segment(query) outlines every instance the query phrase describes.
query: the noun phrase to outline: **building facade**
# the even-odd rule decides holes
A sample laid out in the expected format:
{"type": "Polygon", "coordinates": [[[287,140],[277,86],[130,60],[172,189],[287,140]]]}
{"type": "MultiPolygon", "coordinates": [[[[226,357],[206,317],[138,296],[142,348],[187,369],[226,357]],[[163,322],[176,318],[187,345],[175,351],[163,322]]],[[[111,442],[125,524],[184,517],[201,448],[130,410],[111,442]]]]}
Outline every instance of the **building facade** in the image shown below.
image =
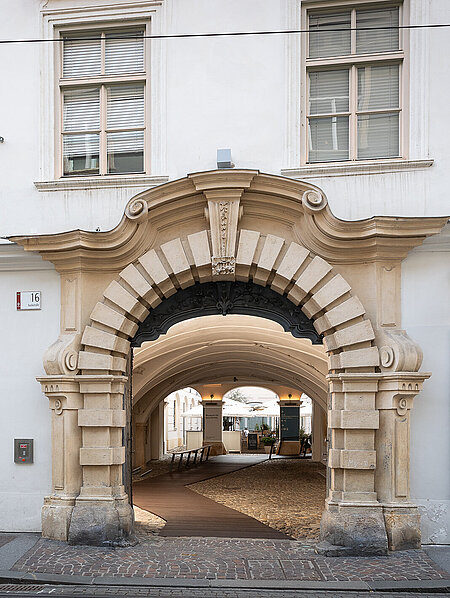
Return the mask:
{"type": "Polygon", "coordinates": [[[426,543],[448,543],[450,514],[449,365],[449,234],[447,102],[450,75],[440,66],[450,43],[447,29],[414,26],[450,23],[448,0],[253,0],[218,3],[207,0],[49,0],[17,1],[12,8],[1,1],[0,38],[43,41],[0,45],[3,78],[0,166],[1,222],[0,277],[4,380],[1,465],[6,483],[0,494],[0,529],[43,532],[48,537],[95,543],[85,522],[107,516],[98,509],[107,502],[121,538],[130,533],[131,521],[120,473],[127,454],[120,437],[127,418],[122,399],[130,379],[129,349],[149,317],[158,317],[162,328],[135,359],[143,374],[132,378],[137,423],[161,428],[163,397],[180,388],[230,381],[231,363],[243,382],[269,387],[268,381],[309,395],[328,422],[330,485],[323,523],[323,541],[333,544],[402,547],[426,543]],[[214,316],[204,298],[201,312],[216,320],[193,321],[186,313],[172,328],[164,309],[189,289],[220,284],[247,284],[244,307],[231,287],[230,309],[214,316]],[[284,300],[296,306],[321,337],[317,343],[288,327],[284,300]],[[33,462],[14,462],[14,440],[34,440],[33,462]],[[39,309],[17,309],[19,292],[40,292],[39,309]],[[264,288],[267,313],[255,310],[252,286],[264,288]],[[183,37],[183,34],[267,32],[263,35],[183,37]],[[238,354],[233,343],[237,333],[253,347],[238,354]],[[356,537],[360,519],[372,522],[366,539],[356,537]],[[258,324],[243,323],[238,314],[258,318],[258,324]],[[349,539],[332,530],[352,529],[349,539]]]}

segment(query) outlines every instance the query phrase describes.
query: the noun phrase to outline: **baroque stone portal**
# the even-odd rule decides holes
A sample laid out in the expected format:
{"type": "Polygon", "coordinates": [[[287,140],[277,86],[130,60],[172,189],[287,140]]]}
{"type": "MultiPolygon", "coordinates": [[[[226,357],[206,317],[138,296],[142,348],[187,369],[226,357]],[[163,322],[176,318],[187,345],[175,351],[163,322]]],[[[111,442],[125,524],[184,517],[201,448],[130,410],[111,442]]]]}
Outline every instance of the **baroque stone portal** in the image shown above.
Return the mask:
{"type": "Polygon", "coordinates": [[[303,327],[301,320],[290,317],[301,312],[315,324],[314,343],[321,334],[328,357],[329,488],[321,527],[322,553],[383,554],[388,550],[420,546],[419,512],[409,499],[409,411],[428,374],[419,372],[422,352],[401,328],[401,262],[410,250],[445,225],[447,218],[402,218],[376,217],[363,221],[344,222],[333,217],[324,194],[312,185],[251,170],[230,170],[197,173],[141,194],[129,202],[122,222],[109,233],[72,232],[38,237],[16,237],[11,240],[53,262],[62,279],[61,335],[44,356],[46,375],[38,379],[53,411],[53,490],[43,506],[43,536],[50,538],[95,545],[128,543],[132,538],[133,514],[122,482],[122,466],[126,457],[121,434],[126,422],[123,400],[130,343],[149,317],[151,335],[170,325],[171,305],[182,299],[184,290],[213,282],[243,283],[243,287],[214,287],[232,289],[224,304],[219,297],[219,308],[228,314],[226,301],[268,304],[284,326],[303,327]],[[271,290],[242,293],[247,284],[271,290]],[[272,292],[280,296],[280,310],[274,310],[272,292]]]}

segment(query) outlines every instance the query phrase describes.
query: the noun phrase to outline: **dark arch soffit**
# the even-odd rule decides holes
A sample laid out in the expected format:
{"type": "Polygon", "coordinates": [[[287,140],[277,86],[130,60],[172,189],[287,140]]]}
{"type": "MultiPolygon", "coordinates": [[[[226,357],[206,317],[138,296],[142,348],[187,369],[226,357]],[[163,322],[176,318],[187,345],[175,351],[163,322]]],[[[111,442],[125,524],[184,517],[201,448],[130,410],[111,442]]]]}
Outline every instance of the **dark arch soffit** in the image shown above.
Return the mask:
{"type": "Polygon", "coordinates": [[[156,308],[152,309],[146,319],[140,325],[137,332],[132,341],[132,347],[140,347],[144,341],[156,340],[160,335],[167,333],[170,327],[177,323],[185,320],[208,315],[223,315],[234,314],[258,316],[272,320],[278,323],[288,332],[297,338],[306,338],[311,340],[313,344],[321,344],[323,337],[316,332],[312,322],[302,311],[300,307],[295,305],[286,297],[275,292],[269,287],[263,287],[254,283],[234,282],[211,282],[209,283],[198,283],[185,289],[178,291],[173,295],[163,300],[156,308]]]}

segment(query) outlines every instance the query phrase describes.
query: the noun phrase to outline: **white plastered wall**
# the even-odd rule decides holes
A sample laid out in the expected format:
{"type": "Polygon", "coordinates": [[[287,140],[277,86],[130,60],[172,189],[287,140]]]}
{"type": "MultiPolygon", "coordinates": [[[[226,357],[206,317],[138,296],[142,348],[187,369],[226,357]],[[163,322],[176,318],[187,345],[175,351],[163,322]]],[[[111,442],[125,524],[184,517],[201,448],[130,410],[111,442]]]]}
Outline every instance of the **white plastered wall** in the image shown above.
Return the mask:
{"type": "Polygon", "coordinates": [[[45,351],[58,335],[60,310],[59,276],[51,264],[43,262],[40,257],[27,256],[18,246],[0,244],[0,317],[2,333],[2,358],[0,362],[0,375],[2,379],[0,441],[0,469],[3,482],[0,492],[0,531],[41,531],[41,512],[44,496],[51,492],[51,421],[48,402],[35,378],[43,373],[42,358],[45,351]],[[16,311],[16,291],[35,290],[41,291],[42,310],[33,311],[16,311]],[[34,438],[34,464],[21,464],[14,463],[14,438],[34,438]]]}
{"type": "Polygon", "coordinates": [[[421,506],[422,528],[422,539],[423,543],[440,544],[450,544],[450,437],[449,433],[450,417],[450,310],[449,306],[450,288],[450,230],[441,235],[443,243],[437,248],[437,239],[431,238],[423,247],[412,251],[403,264],[402,273],[402,325],[424,350],[423,371],[432,371],[432,375],[415,401],[411,414],[411,498],[421,506]]]}

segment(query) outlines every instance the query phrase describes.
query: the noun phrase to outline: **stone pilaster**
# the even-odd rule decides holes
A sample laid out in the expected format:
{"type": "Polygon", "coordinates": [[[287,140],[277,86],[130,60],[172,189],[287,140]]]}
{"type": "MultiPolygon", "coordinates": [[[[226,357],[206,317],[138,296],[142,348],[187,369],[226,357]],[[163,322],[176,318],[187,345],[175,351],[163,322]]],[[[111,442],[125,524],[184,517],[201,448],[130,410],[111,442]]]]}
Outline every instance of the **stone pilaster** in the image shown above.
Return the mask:
{"type": "Polygon", "coordinates": [[[403,550],[421,547],[420,518],[417,506],[410,502],[409,470],[410,438],[410,411],[413,405],[413,399],[421,391],[424,381],[430,375],[416,372],[384,373],[380,380],[376,403],[380,416],[380,427],[376,435],[377,460],[380,466],[376,470],[375,482],[378,499],[382,504],[390,550],[403,550]]]}
{"type": "Polygon", "coordinates": [[[68,532],[76,497],[78,496],[82,482],[82,471],[79,461],[79,453],[81,445],[81,430],[78,425],[78,409],[82,407],[83,399],[75,377],[61,375],[38,378],[43,391],[49,399],[52,419],[52,494],[45,498],[42,510],[42,534],[44,538],[63,541],[68,540],[68,532]]]}
{"type": "Polygon", "coordinates": [[[133,467],[139,467],[145,465],[146,460],[145,457],[145,448],[147,436],[147,423],[136,422],[134,425],[134,430],[133,445],[134,449],[133,456],[133,467]]]}
{"type": "Polygon", "coordinates": [[[376,453],[375,442],[375,432],[379,426],[379,416],[375,406],[379,375],[375,374],[342,373],[329,375],[331,403],[328,415],[328,426],[331,434],[329,453],[330,480],[326,507],[321,524],[321,542],[318,547],[319,552],[330,554],[342,552],[349,554],[386,554],[388,545],[382,509],[375,490],[376,453]]]}
{"type": "Polygon", "coordinates": [[[326,452],[324,428],[324,424],[325,414],[317,402],[313,400],[312,405],[312,461],[317,462],[323,462],[323,456],[326,452]]]}
{"type": "Polygon", "coordinates": [[[84,400],[83,407],[78,414],[78,424],[82,430],[82,445],[79,452],[79,457],[83,475],[82,487],[76,500],[69,529],[69,544],[106,545],[126,545],[133,541],[133,513],[122,483],[122,466],[125,461],[125,449],[122,442],[122,431],[125,425],[125,412],[123,408],[123,395],[126,378],[122,376],[98,375],[77,377],[84,400]]]}
{"type": "Polygon", "coordinates": [[[223,443],[223,435],[222,400],[203,400],[201,403],[203,407],[203,445],[212,445],[211,455],[215,455],[226,454],[226,450],[223,443]]]}

